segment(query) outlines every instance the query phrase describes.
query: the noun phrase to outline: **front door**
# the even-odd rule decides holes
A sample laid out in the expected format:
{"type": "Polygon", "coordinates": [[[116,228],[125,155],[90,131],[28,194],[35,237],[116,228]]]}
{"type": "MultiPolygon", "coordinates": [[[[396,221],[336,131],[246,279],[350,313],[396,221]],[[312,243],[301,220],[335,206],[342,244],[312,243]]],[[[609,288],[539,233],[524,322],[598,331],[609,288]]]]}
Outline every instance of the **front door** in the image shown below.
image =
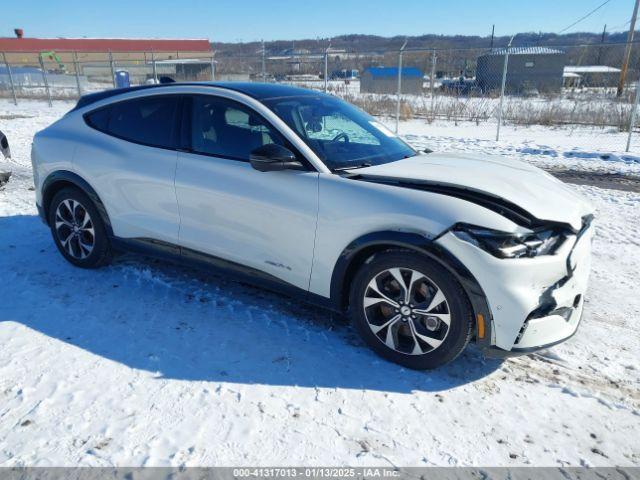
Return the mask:
{"type": "Polygon", "coordinates": [[[179,237],[181,246],[261,271],[295,286],[308,290],[313,255],[318,208],[318,173],[314,171],[298,171],[260,172],[252,168],[249,157],[251,150],[268,143],[279,143],[290,147],[281,135],[256,112],[244,105],[225,98],[208,95],[196,95],[191,98],[189,152],[179,152],[176,174],[176,188],[181,220],[179,237]]]}

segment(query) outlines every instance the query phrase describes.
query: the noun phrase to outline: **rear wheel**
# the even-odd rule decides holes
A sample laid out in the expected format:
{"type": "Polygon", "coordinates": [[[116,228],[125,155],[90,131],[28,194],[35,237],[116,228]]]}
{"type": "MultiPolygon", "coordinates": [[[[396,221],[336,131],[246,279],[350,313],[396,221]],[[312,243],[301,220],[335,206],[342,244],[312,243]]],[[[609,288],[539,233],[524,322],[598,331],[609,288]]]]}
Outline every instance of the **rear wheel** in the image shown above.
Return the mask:
{"type": "Polygon", "coordinates": [[[362,266],[355,278],[351,289],[350,304],[350,313],[356,329],[368,345],[384,358],[413,369],[426,369],[435,368],[453,360],[462,352],[472,335],[473,319],[466,295],[457,281],[447,270],[434,261],[409,251],[389,251],[377,254],[362,266]]]}
{"type": "Polygon", "coordinates": [[[104,224],[95,206],[86,194],[75,188],[65,188],[54,196],[49,207],[49,223],[56,246],[65,259],[76,266],[84,268],[96,268],[107,264],[111,259],[111,249],[104,224]]]}

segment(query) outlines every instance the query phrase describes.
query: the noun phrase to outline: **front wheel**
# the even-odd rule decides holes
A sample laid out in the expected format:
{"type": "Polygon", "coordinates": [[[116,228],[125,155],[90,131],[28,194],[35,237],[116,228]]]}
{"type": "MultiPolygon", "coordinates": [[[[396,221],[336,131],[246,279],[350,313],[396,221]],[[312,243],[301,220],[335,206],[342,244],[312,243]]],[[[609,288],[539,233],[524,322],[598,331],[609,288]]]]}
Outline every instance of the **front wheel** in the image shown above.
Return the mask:
{"type": "Polygon", "coordinates": [[[93,202],[80,190],[73,188],[64,188],[54,196],[49,207],[49,223],[53,238],[59,251],[70,263],[83,268],[96,268],[109,263],[111,256],[111,248],[104,224],[93,202]]]}
{"type": "Polygon", "coordinates": [[[432,369],[452,361],[461,353],[470,340],[473,329],[473,318],[466,294],[455,278],[443,267],[432,260],[410,251],[389,251],[377,254],[360,268],[352,284],[350,299],[350,315],[356,329],[363,339],[376,353],[389,360],[412,369],[432,369]]]}

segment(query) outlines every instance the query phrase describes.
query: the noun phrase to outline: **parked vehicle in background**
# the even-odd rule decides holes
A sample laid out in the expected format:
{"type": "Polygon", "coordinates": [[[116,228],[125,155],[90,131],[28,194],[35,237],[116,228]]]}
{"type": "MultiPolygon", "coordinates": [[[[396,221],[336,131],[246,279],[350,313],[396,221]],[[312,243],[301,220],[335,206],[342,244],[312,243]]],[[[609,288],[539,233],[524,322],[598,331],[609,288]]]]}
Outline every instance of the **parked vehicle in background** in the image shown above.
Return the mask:
{"type": "MultiPolygon", "coordinates": [[[[11,154],[9,146],[8,140],[1,130],[0,132],[0,153],[2,153],[2,157],[5,159],[11,158],[11,154]]],[[[1,160],[0,163],[0,186],[2,186],[9,181],[12,173],[10,168],[8,164],[4,164],[1,160]]]]}
{"type": "Polygon", "coordinates": [[[245,83],[173,84],[103,92],[82,97],[73,110],[34,137],[32,154],[37,206],[61,254],[73,264],[87,269],[107,265],[116,251],[131,250],[197,265],[278,290],[348,315],[364,341],[381,356],[412,369],[434,368],[455,359],[472,339],[488,355],[503,356],[528,352],[564,341],[576,331],[581,318],[589,271],[593,213],[589,204],[557,179],[528,164],[487,155],[417,152],[370,116],[347,103],[320,92],[280,85],[245,83]]]}
{"type": "Polygon", "coordinates": [[[357,80],[359,77],[359,71],[356,69],[344,69],[340,70],[333,71],[330,75],[330,80],[357,80]]]}
{"type": "Polygon", "coordinates": [[[11,154],[9,145],[8,140],[5,134],[1,131],[0,132],[0,151],[2,154],[4,158],[10,158],[11,154]]]}

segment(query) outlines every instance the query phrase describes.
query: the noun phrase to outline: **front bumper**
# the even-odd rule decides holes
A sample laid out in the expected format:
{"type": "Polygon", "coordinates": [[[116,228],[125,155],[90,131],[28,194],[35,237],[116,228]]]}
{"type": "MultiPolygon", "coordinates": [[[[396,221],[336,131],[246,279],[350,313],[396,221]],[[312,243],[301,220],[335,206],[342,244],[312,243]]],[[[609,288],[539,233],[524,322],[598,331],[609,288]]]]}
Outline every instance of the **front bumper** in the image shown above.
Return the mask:
{"type": "Polygon", "coordinates": [[[594,230],[593,226],[587,226],[577,235],[569,236],[555,254],[532,258],[500,259],[471,244],[460,239],[449,231],[436,241],[460,260],[475,277],[485,294],[492,318],[491,339],[484,348],[487,356],[500,357],[527,353],[557,344],[571,337],[578,328],[581,318],[590,269],[591,245],[594,230]]]}

